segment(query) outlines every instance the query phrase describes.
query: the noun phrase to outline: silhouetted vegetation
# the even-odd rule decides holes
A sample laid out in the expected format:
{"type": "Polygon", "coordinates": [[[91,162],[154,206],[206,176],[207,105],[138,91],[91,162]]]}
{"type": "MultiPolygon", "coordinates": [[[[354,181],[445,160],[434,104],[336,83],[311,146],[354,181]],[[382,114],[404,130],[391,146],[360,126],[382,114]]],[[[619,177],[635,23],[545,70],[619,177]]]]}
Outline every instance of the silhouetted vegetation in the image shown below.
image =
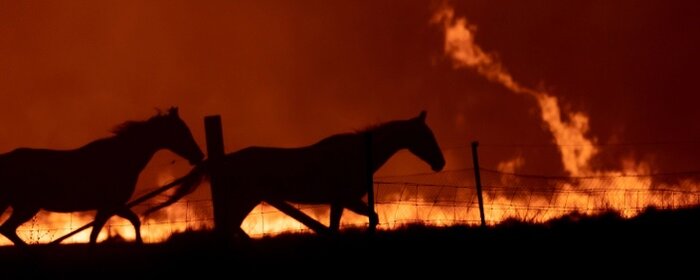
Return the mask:
{"type": "Polygon", "coordinates": [[[294,266],[301,270],[288,272],[297,275],[306,275],[308,269],[332,268],[347,273],[360,275],[370,265],[384,272],[394,271],[399,274],[437,270],[442,273],[465,273],[485,265],[505,267],[527,265],[544,268],[556,264],[585,269],[579,265],[595,263],[595,269],[610,266],[619,267],[620,262],[656,263],[652,266],[658,268],[658,263],[681,258],[677,251],[686,251],[692,255],[698,243],[700,208],[665,210],[650,208],[635,218],[625,219],[613,211],[593,216],[575,213],[541,224],[534,224],[510,219],[496,226],[485,228],[469,226],[435,227],[416,224],[389,231],[379,231],[373,236],[368,236],[364,229],[348,229],[335,236],[323,236],[307,233],[286,234],[258,239],[235,241],[231,244],[218,243],[211,231],[191,231],[175,234],[166,242],[159,244],[138,245],[121,241],[116,237],[93,248],[83,244],[54,246],[36,245],[26,250],[9,246],[0,248],[0,263],[3,272],[30,278],[51,275],[87,277],[96,271],[108,272],[111,278],[120,274],[145,276],[184,275],[191,273],[198,275],[216,272],[232,273],[239,270],[263,275],[280,267],[294,266]]]}

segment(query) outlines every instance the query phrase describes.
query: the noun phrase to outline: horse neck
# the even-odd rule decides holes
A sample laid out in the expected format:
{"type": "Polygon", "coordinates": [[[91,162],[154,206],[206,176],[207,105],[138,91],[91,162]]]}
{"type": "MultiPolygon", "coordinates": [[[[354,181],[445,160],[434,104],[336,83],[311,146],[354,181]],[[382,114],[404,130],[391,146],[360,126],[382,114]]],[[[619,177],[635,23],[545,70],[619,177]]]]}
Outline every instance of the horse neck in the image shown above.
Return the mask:
{"type": "Polygon", "coordinates": [[[397,137],[392,134],[384,132],[385,133],[371,133],[372,141],[372,146],[370,147],[372,156],[372,171],[375,172],[382,166],[396,153],[401,150],[407,147],[401,144],[403,142],[398,139],[394,139],[397,137]]]}
{"type": "Polygon", "coordinates": [[[141,170],[144,168],[156,152],[163,148],[152,141],[153,138],[146,135],[125,135],[121,136],[115,137],[115,147],[114,152],[116,156],[124,160],[128,161],[130,165],[136,169],[141,170]]]}

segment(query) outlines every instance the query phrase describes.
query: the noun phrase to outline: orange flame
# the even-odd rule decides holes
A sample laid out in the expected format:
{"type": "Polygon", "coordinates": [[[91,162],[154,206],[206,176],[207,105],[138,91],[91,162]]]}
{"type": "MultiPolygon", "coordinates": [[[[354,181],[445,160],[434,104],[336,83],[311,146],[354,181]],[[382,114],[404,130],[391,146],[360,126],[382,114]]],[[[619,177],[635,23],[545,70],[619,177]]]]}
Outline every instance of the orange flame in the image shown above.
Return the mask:
{"type": "MultiPolygon", "coordinates": [[[[561,109],[557,97],[546,91],[529,88],[518,83],[495,56],[485,51],[475,42],[476,26],[469,23],[465,17],[456,17],[454,9],[444,4],[434,15],[431,22],[442,27],[445,35],[444,52],[450,59],[455,69],[472,69],[487,79],[503,86],[513,93],[531,96],[539,107],[541,120],[552,135],[554,143],[558,145],[564,170],[571,176],[587,176],[602,182],[591,184],[593,190],[582,193],[574,183],[563,183],[558,191],[567,195],[541,196],[531,195],[518,201],[503,195],[487,195],[485,208],[487,220],[493,224],[513,216],[530,221],[539,222],[560,216],[574,210],[589,213],[605,208],[617,209],[623,216],[630,217],[646,206],[665,207],[663,195],[653,191],[653,183],[650,177],[635,177],[622,175],[649,173],[651,169],[647,163],[623,159],[623,170],[593,171],[589,165],[591,159],[600,152],[596,147],[596,139],[587,136],[589,129],[589,116],[583,112],[567,112],[561,109]],[[606,177],[605,182],[594,177],[606,177]],[[609,189],[610,184],[617,187],[613,190],[609,189]]],[[[479,217],[478,209],[467,203],[453,203],[449,205],[441,205],[420,192],[417,186],[410,199],[405,199],[403,192],[387,194],[381,199],[397,203],[378,204],[376,208],[381,222],[379,229],[390,229],[410,222],[421,222],[434,225],[450,225],[467,222],[478,223],[479,217]]],[[[213,228],[211,200],[178,202],[167,208],[157,217],[150,217],[143,220],[142,233],[145,242],[160,242],[166,239],[173,233],[191,229],[213,228]]],[[[29,243],[46,243],[90,221],[94,213],[72,214],[40,213],[35,219],[19,228],[19,235],[29,243]]],[[[257,206],[245,220],[241,226],[250,236],[257,237],[291,231],[309,231],[304,226],[264,203],[257,206]]],[[[134,240],[134,231],[128,221],[113,217],[97,239],[101,241],[112,235],[119,235],[128,240],[134,240]]],[[[686,184],[693,186],[691,192],[673,194],[672,207],[695,204],[698,198],[695,193],[700,190],[696,184],[686,184]]],[[[306,213],[327,225],[329,217],[328,207],[299,206],[306,213]]],[[[517,157],[498,164],[498,170],[507,173],[516,172],[525,162],[525,158],[517,157]]],[[[342,226],[366,226],[368,222],[366,217],[345,211],[342,226]]],[[[449,194],[456,201],[469,201],[474,189],[458,188],[449,194]]],[[[67,240],[67,243],[84,243],[88,241],[89,229],[67,240]]],[[[158,180],[161,185],[173,180],[173,175],[163,172],[158,180]]],[[[0,244],[10,244],[7,239],[1,238],[0,244]]],[[[458,116],[456,122],[463,122],[463,116],[458,116]]],[[[673,187],[657,184],[656,188],[673,187]]]]}
{"type": "MultiPolygon", "coordinates": [[[[144,242],[151,243],[164,241],[174,233],[182,232],[188,229],[195,230],[213,228],[213,221],[210,215],[198,213],[202,209],[206,210],[207,206],[199,206],[193,203],[181,202],[164,209],[165,214],[157,218],[148,218],[142,219],[141,231],[144,242]]],[[[41,211],[35,218],[19,227],[17,233],[24,241],[30,244],[43,244],[48,243],[92,221],[94,217],[94,211],[79,213],[54,213],[41,211]]],[[[133,227],[127,220],[113,216],[103,228],[98,237],[98,242],[106,240],[112,236],[118,236],[129,241],[135,240],[135,233],[133,227]]],[[[88,228],[67,239],[62,243],[87,243],[92,228],[88,228]]],[[[0,237],[0,245],[13,245],[8,239],[0,237]]],[[[211,208],[211,203],[207,200],[206,204],[211,208]]]]}

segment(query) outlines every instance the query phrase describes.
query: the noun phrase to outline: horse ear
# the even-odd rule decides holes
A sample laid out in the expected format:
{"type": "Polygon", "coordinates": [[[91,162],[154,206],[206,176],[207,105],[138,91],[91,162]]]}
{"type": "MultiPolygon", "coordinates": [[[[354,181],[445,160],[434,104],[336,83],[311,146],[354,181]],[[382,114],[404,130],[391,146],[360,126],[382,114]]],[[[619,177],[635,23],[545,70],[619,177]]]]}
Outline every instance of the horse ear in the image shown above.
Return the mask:
{"type": "Polygon", "coordinates": [[[173,107],[175,106],[171,107],[168,111],[169,115],[174,116],[178,116],[178,107],[173,107]]]}
{"type": "Polygon", "coordinates": [[[417,118],[417,120],[422,121],[420,122],[425,122],[426,117],[427,113],[424,109],[422,112],[421,110],[421,112],[417,118]]]}

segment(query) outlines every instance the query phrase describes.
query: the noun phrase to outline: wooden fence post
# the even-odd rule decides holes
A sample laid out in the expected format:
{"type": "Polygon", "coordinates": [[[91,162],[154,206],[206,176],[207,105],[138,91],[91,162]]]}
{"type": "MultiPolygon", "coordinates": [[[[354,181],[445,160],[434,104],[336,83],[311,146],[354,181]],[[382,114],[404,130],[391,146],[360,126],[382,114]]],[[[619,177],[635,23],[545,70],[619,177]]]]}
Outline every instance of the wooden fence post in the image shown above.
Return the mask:
{"type": "Polygon", "coordinates": [[[369,218],[369,226],[368,230],[371,235],[376,231],[378,220],[372,217],[376,217],[375,206],[374,188],[373,175],[373,167],[372,144],[372,137],[371,133],[366,133],[365,136],[365,178],[367,187],[368,195],[367,199],[368,207],[370,213],[369,218]]]}
{"type": "Polygon", "coordinates": [[[212,115],[204,118],[208,161],[210,172],[210,182],[215,226],[214,230],[218,238],[231,239],[234,233],[230,220],[228,218],[227,204],[225,199],[230,193],[229,186],[225,182],[225,177],[222,173],[222,166],[221,162],[225,154],[221,115],[212,115]]]}
{"type": "Polygon", "coordinates": [[[478,200],[480,214],[481,226],[484,227],[486,226],[484,210],[483,202],[482,189],[480,174],[480,170],[477,150],[478,146],[478,141],[474,141],[471,143],[472,151],[472,156],[474,168],[474,172],[476,187],[477,196],[478,200]]]}

